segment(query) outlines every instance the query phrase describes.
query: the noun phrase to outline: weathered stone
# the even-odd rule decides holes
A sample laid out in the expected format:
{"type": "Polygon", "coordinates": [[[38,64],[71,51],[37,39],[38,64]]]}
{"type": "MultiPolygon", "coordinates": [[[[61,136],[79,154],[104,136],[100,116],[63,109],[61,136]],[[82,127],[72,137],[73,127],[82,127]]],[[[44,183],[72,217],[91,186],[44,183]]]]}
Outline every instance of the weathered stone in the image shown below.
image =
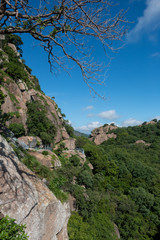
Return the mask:
{"type": "Polygon", "coordinates": [[[64,143],[66,148],[69,150],[75,150],[75,143],[76,139],[69,139],[61,141],[64,143]]]}
{"type": "Polygon", "coordinates": [[[65,157],[69,158],[73,155],[75,155],[79,157],[80,161],[80,163],[84,164],[86,162],[86,158],[85,154],[79,151],[75,150],[65,150],[64,152],[63,150],[63,155],[64,153],[65,157]]]}
{"type": "Polygon", "coordinates": [[[19,161],[16,155],[5,139],[0,136],[0,190],[1,194],[0,203],[0,210],[2,214],[7,215],[12,218],[16,219],[18,224],[26,224],[26,231],[29,236],[29,240],[57,240],[60,234],[62,240],[68,240],[68,237],[66,229],[68,219],[70,215],[69,205],[68,203],[62,204],[53,194],[40,179],[38,179],[32,171],[31,171],[19,161]]]}
{"type": "Polygon", "coordinates": [[[57,155],[49,150],[47,150],[48,154],[49,155],[45,155],[41,153],[45,150],[42,149],[40,150],[33,151],[29,150],[29,151],[32,156],[36,157],[36,158],[42,165],[46,166],[51,169],[53,169],[53,167],[56,168],[61,167],[61,163],[58,158],[57,155]]]}
{"type": "Polygon", "coordinates": [[[71,213],[72,211],[76,211],[76,199],[71,195],[69,195],[69,201],[70,209],[71,213]]]}
{"type": "Polygon", "coordinates": [[[88,163],[89,168],[92,170],[94,169],[93,165],[90,163],[88,163]]]}
{"type": "Polygon", "coordinates": [[[18,140],[19,142],[23,142],[30,148],[34,148],[38,146],[38,147],[42,148],[43,147],[42,142],[42,141],[39,137],[35,136],[37,137],[31,136],[21,136],[23,137],[19,137],[18,140]]]}
{"type": "Polygon", "coordinates": [[[95,142],[96,145],[99,145],[105,141],[106,141],[111,138],[116,138],[117,136],[116,134],[112,133],[107,133],[112,130],[117,129],[117,126],[109,125],[106,126],[104,126],[94,129],[91,134],[90,140],[95,142]]]}
{"type": "MultiPolygon", "coordinates": [[[[63,118],[61,114],[57,109],[57,104],[49,97],[44,95],[41,91],[35,90],[38,85],[38,80],[36,83],[35,77],[31,76],[31,75],[27,70],[25,67],[24,70],[26,73],[28,77],[28,81],[26,82],[22,81],[21,79],[14,81],[14,79],[13,79],[8,76],[4,76],[4,83],[2,88],[1,88],[3,92],[6,96],[4,104],[2,105],[2,109],[3,113],[15,112],[19,112],[19,117],[14,117],[9,121],[7,123],[8,126],[11,123],[21,123],[23,124],[25,129],[25,133],[27,134],[27,123],[26,125],[27,117],[27,102],[39,101],[45,107],[46,113],[46,114],[49,119],[54,125],[56,129],[56,135],[53,139],[55,143],[57,143],[64,139],[69,139],[69,136],[66,131],[65,127],[63,127],[63,118]],[[28,84],[30,81],[30,85],[32,84],[34,89],[29,89],[28,91],[28,84]]],[[[14,44],[9,44],[9,45],[13,50],[16,54],[18,54],[17,50],[14,44]]],[[[5,61],[8,61],[8,55],[4,54],[5,61]]]]}
{"type": "Polygon", "coordinates": [[[65,128],[63,126],[62,131],[62,138],[65,140],[70,138],[65,128]]]}
{"type": "Polygon", "coordinates": [[[148,143],[147,143],[143,140],[138,140],[134,143],[138,144],[142,144],[146,146],[150,146],[152,144],[148,143]]]}
{"type": "Polygon", "coordinates": [[[114,223],[114,228],[117,238],[120,239],[120,233],[117,225],[114,223]]]}
{"type": "Polygon", "coordinates": [[[16,54],[19,58],[20,54],[17,50],[16,46],[14,44],[10,43],[8,43],[8,45],[11,49],[12,47],[12,49],[16,54]]]}
{"type": "Polygon", "coordinates": [[[21,82],[19,82],[18,85],[20,89],[22,92],[28,90],[28,89],[25,83],[21,82]]]}

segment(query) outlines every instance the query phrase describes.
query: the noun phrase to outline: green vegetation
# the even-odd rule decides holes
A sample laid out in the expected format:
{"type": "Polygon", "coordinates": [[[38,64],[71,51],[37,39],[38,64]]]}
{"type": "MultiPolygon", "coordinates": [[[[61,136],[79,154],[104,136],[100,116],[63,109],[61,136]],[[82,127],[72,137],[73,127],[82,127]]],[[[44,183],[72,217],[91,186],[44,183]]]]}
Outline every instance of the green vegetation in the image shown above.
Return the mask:
{"type": "Polygon", "coordinates": [[[159,240],[160,208],[159,198],[160,194],[160,167],[159,163],[160,149],[160,121],[154,125],[143,125],[142,127],[124,128],[113,130],[117,135],[117,139],[111,139],[98,146],[84,137],[77,137],[77,146],[83,148],[87,157],[87,162],[83,164],[80,161],[78,156],[73,155],[69,158],[65,157],[62,152],[64,148],[63,143],[58,152],[62,167],[51,171],[47,167],[43,166],[33,157],[26,153],[23,162],[36,174],[41,178],[46,178],[49,189],[63,202],[67,200],[69,192],[76,200],[76,208],[77,212],[73,213],[69,221],[68,228],[69,236],[70,240],[77,240],[81,239],[92,240],[100,240],[104,239],[115,240],[117,239],[114,228],[114,223],[117,225],[123,240],[134,239],[159,240]],[[151,145],[134,143],[140,139],[144,140],[151,145]],[[95,169],[91,170],[88,166],[89,161],[95,169]]]}
{"type": "Polygon", "coordinates": [[[64,125],[67,132],[70,137],[74,137],[74,128],[70,125],[68,120],[64,120],[64,125]]]}
{"type": "Polygon", "coordinates": [[[12,77],[12,80],[13,78],[16,82],[20,79],[26,82],[28,81],[27,77],[28,78],[27,74],[24,70],[24,68],[19,64],[16,63],[18,62],[11,62],[11,61],[5,64],[5,67],[7,67],[6,72],[7,74],[8,72],[8,75],[12,77]]]}
{"type": "Polygon", "coordinates": [[[0,239],[7,240],[27,240],[28,238],[27,234],[25,234],[25,225],[19,225],[15,223],[15,219],[12,219],[7,216],[3,218],[0,221],[0,239]]]}
{"type": "Polygon", "coordinates": [[[41,153],[45,156],[49,155],[48,151],[44,151],[41,153]]]}
{"type": "Polygon", "coordinates": [[[117,139],[110,139],[99,146],[96,146],[83,137],[77,137],[76,146],[80,148],[84,148],[87,159],[94,167],[93,171],[89,171],[85,165],[78,171],[79,165],[74,174],[76,177],[76,184],[71,186],[70,191],[72,195],[76,198],[78,212],[73,214],[69,221],[68,228],[70,239],[117,239],[113,234],[113,222],[117,225],[121,235],[121,239],[125,240],[132,239],[156,240],[160,239],[160,233],[159,229],[160,223],[160,205],[159,201],[160,193],[160,121],[155,121],[156,124],[144,124],[140,127],[119,128],[111,131],[117,135],[117,139]],[[108,219],[108,229],[101,229],[99,216],[102,216],[102,220],[108,219]],[[107,233],[102,237],[93,232],[96,228],[98,233],[107,233]],[[143,143],[134,143],[138,140],[146,141],[143,143]],[[82,184],[86,188],[81,188],[82,184]],[[94,233],[92,237],[92,232],[94,233]]]}
{"type": "Polygon", "coordinates": [[[5,37],[5,46],[7,43],[11,43],[15,45],[17,49],[20,53],[22,55],[23,52],[21,46],[23,45],[23,41],[22,40],[18,35],[12,34],[7,34],[5,37]]]}
{"type": "Polygon", "coordinates": [[[2,125],[5,124],[5,123],[8,119],[8,114],[2,112],[2,111],[1,107],[4,102],[5,96],[2,91],[0,87],[0,122],[2,125]]]}
{"type": "Polygon", "coordinates": [[[21,148],[14,148],[15,151],[17,155],[28,168],[32,171],[38,176],[42,179],[44,178],[46,179],[48,188],[55,194],[55,196],[63,202],[66,202],[64,201],[68,200],[68,194],[62,191],[61,188],[61,187],[64,183],[66,181],[64,177],[63,177],[58,173],[56,171],[52,171],[47,167],[41,164],[36,158],[32,156],[25,150],[21,148]]]}
{"type": "Polygon", "coordinates": [[[28,133],[29,135],[38,136],[42,139],[43,144],[47,145],[54,142],[53,141],[56,133],[56,128],[48,118],[47,115],[47,111],[46,111],[44,106],[38,101],[35,101],[27,103],[27,109],[28,107],[27,116],[28,114],[27,121],[28,133]]]}
{"type": "MultiPolygon", "coordinates": [[[[4,42],[3,51],[6,55],[7,53],[8,59],[9,61],[4,60],[3,64],[2,64],[1,68],[5,67],[6,68],[5,71],[13,80],[13,81],[18,82],[19,80],[19,79],[26,83],[26,84],[29,89],[33,88],[36,90],[37,90],[41,91],[40,86],[38,80],[35,76],[29,77],[29,73],[30,75],[32,70],[25,64],[23,60],[21,62],[19,58],[22,57],[22,53],[23,53],[21,46],[23,45],[23,43],[21,39],[18,35],[8,34],[7,34],[4,42]],[[20,55],[19,57],[16,52],[10,47],[9,48],[8,43],[11,43],[15,45],[20,55]]],[[[3,54],[1,51],[1,55],[3,54]]]]}
{"type": "Polygon", "coordinates": [[[62,141],[58,146],[59,147],[55,150],[54,151],[58,156],[62,156],[61,155],[63,151],[64,149],[65,151],[65,145],[62,141]]]}
{"type": "Polygon", "coordinates": [[[99,213],[95,216],[90,219],[89,223],[85,221],[84,221],[82,217],[77,214],[79,213],[74,212],[69,220],[68,228],[69,234],[69,239],[72,240],[103,240],[105,239],[110,240],[114,240],[118,239],[115,234],[113,225],[110,220],[105,213],[99,213]]]}
{"type": "Polygon", "coordinates": [[[18,138],[18,137],[23,136],[25,135],[25,131],[24,127],[22,123],[12,123],[9,125],[9,129],[14,133],[14,136],[18,138]]]}
{"type": "Polygon", "coordinates": [[[17,105],[18,101],[15,96],[15,95],[8,91],[8,94],[12,102],[16,103],[17,105]]]}

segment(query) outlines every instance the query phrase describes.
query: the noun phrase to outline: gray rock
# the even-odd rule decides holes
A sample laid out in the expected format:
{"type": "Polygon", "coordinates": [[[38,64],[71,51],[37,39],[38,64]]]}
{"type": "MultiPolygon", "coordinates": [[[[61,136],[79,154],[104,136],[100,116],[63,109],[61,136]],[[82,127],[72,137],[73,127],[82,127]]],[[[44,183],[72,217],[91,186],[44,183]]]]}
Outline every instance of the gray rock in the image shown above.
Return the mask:
{"type": "Polygon", "coordinates": [[[58,240],[56,239],[68,240],[67,228],[67,224],[70,213],[69,203],[62,204],[53,194],[40,179],[36,177],[34,173],[28,169],[25,165],[20,162],[13,150],[4,138],[0,134],[0,193],[1,191],[0,200],[0,212],[5,215],[7,215],[12,218],[16,219],[18,224],[26,224],[27,227],[26,230],[30,240],[58,240]]]}

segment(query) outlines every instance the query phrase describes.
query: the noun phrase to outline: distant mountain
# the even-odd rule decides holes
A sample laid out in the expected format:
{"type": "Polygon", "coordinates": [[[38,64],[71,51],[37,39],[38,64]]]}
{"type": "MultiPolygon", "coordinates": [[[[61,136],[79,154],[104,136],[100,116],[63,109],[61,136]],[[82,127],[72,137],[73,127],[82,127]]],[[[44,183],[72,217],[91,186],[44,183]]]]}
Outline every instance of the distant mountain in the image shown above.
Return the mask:
{"type": "Polygon", "coordinates": [[[89,134],[82,133],[78,131],[74,130],[74,135],[77,136],[83,136],[88,138],[89,136],[89,134]]]}

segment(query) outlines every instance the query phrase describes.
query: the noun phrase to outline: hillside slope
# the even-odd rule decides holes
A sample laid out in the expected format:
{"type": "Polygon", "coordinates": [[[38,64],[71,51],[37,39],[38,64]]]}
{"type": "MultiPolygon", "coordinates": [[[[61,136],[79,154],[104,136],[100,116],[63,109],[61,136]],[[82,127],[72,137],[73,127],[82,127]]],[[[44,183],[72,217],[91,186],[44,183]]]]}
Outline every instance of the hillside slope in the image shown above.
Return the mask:
{"type": "Polygon", "coordinates": [[[3,49],[4,50],[0,49],[0,54],[1,58],[0,65],[0,78],[2,87],[1,89],[6,96],[5,101],[2,107],[3,112],[12,114],[13,116],[11,120],[7,122],[8,126],[14,123],[22,124],[25,130],[25,135],[38,135],[37,129],[35,125],[39,125],[37,128],[41,128],[41,132],[44,132],[49,135],[55,143],[59,142],[64,139],[69,139],[69,136],[65,128],[65,121],[64,121],[60,110],[54,100],[47,96],[41,91],[38,80],[35,76],[31,75],[31,69],[27,66],[22,61],[15,45],[19,46],[20,39],[17,37],[14,39],[10,38],[7,38],[4,44],[3,49]],[[33,119],[33,114],[36,114],[37,111],[37,119],[33,119]],[[40,122],[43,122],[44,128],[40,124],[40,122]],[[39,112],[44,112],[42,117],[39,112]],[[30,121],[27,122],[30,113],[30,121]]]}

